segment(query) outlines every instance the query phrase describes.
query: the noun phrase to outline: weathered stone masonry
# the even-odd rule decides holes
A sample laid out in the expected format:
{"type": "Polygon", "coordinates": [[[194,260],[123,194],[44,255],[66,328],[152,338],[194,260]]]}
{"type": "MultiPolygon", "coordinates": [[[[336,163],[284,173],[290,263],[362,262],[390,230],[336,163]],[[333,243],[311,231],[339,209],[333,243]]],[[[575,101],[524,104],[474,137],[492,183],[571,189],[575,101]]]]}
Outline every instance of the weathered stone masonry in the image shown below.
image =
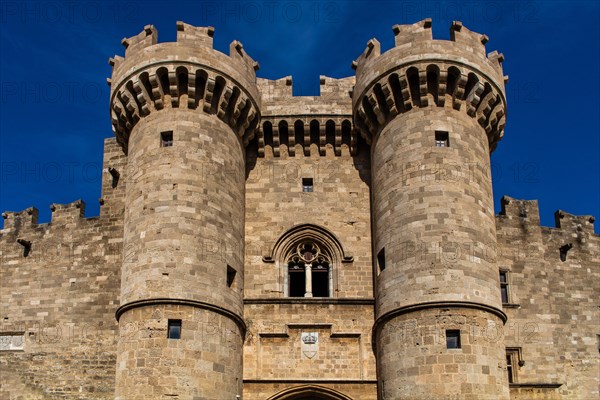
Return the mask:
{"type": "Polygon", "coordinates": [[[487,37],[453,22],[450,41],[432,39],[430,19],[411,24],[394,26],[395,47],[383,53],[374,38],[352,65],[357,75],[340,79],[321,76],[319,96],[292,96],[292,77],[270,80],[256,77],[259,66],[236,40],[227,55],[212,49],[213,28],[177,23],[177,42],[160,44],[153,25],[123,42],[126,56],[112,58],[110,115],[116,137],[105,141],[100,217],[85,218],[83,201],[52,206],[52,221],[38,225],[36,208],[3,213],[4,227],[0,232],[0,397],[10,399],[374,399],[466,399],[597,398],[600,383],[599,348],[600,237],[594,233],[594,217],[556,212],[556,228],[541,227],[537,202],[503,197],[501,214],[494,216],[489,157],[503,135],[507,115],[501,53],[486,53],[487,37]]]}

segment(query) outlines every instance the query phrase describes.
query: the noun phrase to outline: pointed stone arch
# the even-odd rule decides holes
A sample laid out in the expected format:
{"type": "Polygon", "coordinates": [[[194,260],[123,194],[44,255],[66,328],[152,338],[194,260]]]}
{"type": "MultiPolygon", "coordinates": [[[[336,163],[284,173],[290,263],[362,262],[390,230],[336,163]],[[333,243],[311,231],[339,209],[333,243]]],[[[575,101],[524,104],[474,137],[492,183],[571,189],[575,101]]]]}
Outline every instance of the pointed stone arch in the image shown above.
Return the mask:
{"type": "Polygon", "coordinates": [[[348,263],[353,261],[353,257],[348,254],[337,237],[329,230],[321,226],[313,224],[300,224],[292,227],[283,233],[275,243],[269,254],[263,257],[263,262],[275,263],[279,273],[278,277],[281,291],[285,297],[313,297],[313,287],[321,294],[316,294],[315,297],[335,297],[339,289],[339,273],[342,263],[348,263]],[[299,264],[291,261],[299,247],[305,244],[314,244],[326,262],[316,264],[314,269],[311,262],[299,264]],[[312,276],[318,277],[313,286],[312,276]]]}
{"type": "Polygon", "coordinates": [[[268,398],[267,400],[297,400],[310,399],[335,400],[353,400],[352,398],[345,395],[338,391],[325,387],[313,385],[305,385],[301,386],[298,386],[286,389],[268,398]]]}
{"type": "Polygon", "coordinates": [[[307,223],[293,226],[280,236],[273,246],[269,254],[263,257],[263,261],[268,262],[274,262],[281,259],[291,249],[289,248],[299,241],[306,239],[312,239],[320,243],[329,250],[334,261],[340,263],[352,262],[353,258],[344,248],[340,240],[329,230],[321,226],[314,224],[307,223]]]}

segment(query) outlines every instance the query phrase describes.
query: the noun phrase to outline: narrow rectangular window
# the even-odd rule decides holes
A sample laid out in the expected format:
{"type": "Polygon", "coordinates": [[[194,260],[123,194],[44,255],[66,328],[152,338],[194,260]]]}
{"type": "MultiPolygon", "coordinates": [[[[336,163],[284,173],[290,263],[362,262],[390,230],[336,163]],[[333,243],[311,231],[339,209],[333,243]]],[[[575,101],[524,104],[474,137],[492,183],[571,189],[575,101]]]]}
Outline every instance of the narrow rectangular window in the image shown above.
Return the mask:
{"type": "Polygon", "coordinates": [[[304,297],[306,292],[305,279],[305,270],[304,266],[299,264],[289,263],[288,266],[288,282],[289,286],[288,289],[289,297],[304,297]]]}
{"type": "Polygon", "coordinates": [[[506,357],[507,366],[508,380],[509,383],[513,383],[514,381],[514,377],[513,362],[512,358],[513,358],[511,354],[507,354],[506,357]]]}
{"type": "Polygon", "coordinates": [[[311,270],[312,286],[312,291],[313,297],[329,297],[329,266],[326,264],[313,263],[311,270]]]}
{"type": "Polygon", "coordinates": [[[438,147],[449,147],[449,135],[447,131],[435,131],[435,146],[438,147]]]}
{"type": "Polygon", "coordinates": [[[167,337],[170,339],[180,339],[181,337],[181,333],[182,321],[180,320],[175,320],[169,319],[168,322],[168,330],[167,337]]]}
{"type": "Polygon", "coordinates": [[[303,178],[302,180],[303,192],[313,192],[313,178],[303,178]]]}
{"type": "Polygon", "coordinates": [[[518,367],[519,367],[525,364],[521,357],[521,348],[506,348],[506,360],[508,380],[509,383],[515,383],[518,381],[517,376],[518,367]]]}
{"type": "Polygon", "coordinates": [[[460,330],[446,330],[446,340],[447,348],[450,349],[460,349],[461,347],[461,339],[460,330]]]}
{"type": "Polygon", "coordinates": [[[500,271],[499,275],[500,281],[501,299],[503,304],[508,304],[509,302],[509,298],[508,285],[509,287],[508,278],[508,272],[506,271],[500,271]]]}
{"type": "Polygon", "coordinates": [[[385,262],[385,248],[382,248],[377,255],[377,261],[379,269],[379,272],[383,271],[385,268],[386,267],[385,262]]]}
{"type": "Polygon", "coordinates": [[[228,265],[227,266],[227,286],[231,288],[235,288],[235,279],[237,272],[234,268],[228,265]]]}
{"type": "Polygon", "coordinates": [[[163,133],[162,131],[160,135],[161,139],[161,147],[172,147],[173,145],[173,131],[164,131],[163,133]]]}

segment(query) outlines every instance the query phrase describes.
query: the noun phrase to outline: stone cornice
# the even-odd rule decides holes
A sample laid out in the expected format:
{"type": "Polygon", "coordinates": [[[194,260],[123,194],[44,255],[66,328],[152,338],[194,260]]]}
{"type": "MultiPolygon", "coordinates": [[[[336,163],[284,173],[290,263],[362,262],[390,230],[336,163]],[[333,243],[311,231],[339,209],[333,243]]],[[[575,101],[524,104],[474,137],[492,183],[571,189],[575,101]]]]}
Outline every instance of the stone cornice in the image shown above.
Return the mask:
{"type": "Polygon", "coordinates": [[[244,299],[244,305],[263,304],[324,304],[347,305],[374,305],[376,301],[372,298],[297,298],[288,297],[284,298],[252,298],[244,299]]]}
{"type": "Polygon", "coordinates": [[[209,310],[220,314],[234,321],[239,327],[242,332],[242,336],[245,334],[247,327],[243,318],[227,309],[208,303],[194,300],[169,298],[157,298],[153,299],[147,299],[130,302],[122,305],[116,310],[115,315],[118,322],[120,318],[124,313],[137,308],[161,305],[166,305],[189,306],[209,310]]]}
{"type": "Polygon", "coordinates": [[[436,302],[427,302],[412,304],[397,308],[382,315],[376,320],[373,329],[374,331],[384,322],[390,319],[401,315],[428,309],[447,308],[466,308],[482,310],[495,315],[501,319],[503,323],[506,323],[508,318],[506,314],[501,310],[495,307],[479,303],[464,301],[438,301],[436,302]]]}
{"type": "Polygon", "coordinates": [[[111,120],[118,142],[127,149],[129,135],[136,124],[152,112],[168,108],[188,109],[215,115],[229,126],[243,141],[245,146],[253,137],[260,119],[260,112],[258,103],[238,81],[225,73],[201,63],[186,61],[153,62],[129,74],[113,88],[111,95],[111,120]]]}
{"type": "Polygon", "coordinates": [[[426,57],[392,67],[380,74],[359,93],[354,98],[354,120],[357,128],[368,142],[375,136],[393,119],[398,115],[408,112],[414,108],[432,107],[445,107],[464,112],[477,121],[487,134],[491,152],[503,135],[506,118],[506,98],[499,84],[472,66],[454,60],[435,57],[431,58],[426,57]],[[446,104],[447,99],[450,103],[446,104]]]}

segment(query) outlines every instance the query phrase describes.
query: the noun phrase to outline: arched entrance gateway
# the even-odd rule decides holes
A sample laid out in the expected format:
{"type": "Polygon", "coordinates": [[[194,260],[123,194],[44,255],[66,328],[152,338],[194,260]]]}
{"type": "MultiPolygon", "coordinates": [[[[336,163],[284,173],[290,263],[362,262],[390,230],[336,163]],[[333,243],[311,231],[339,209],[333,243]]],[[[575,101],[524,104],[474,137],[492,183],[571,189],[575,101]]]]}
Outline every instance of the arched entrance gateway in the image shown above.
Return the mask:
{"type": "Polygon", "coordinates": [[[335,390],[329,388],[318,386],[298,386],[296,387],[286,389],[267,399],[268,400],[351,400],[353,399],[335,390]]]}

